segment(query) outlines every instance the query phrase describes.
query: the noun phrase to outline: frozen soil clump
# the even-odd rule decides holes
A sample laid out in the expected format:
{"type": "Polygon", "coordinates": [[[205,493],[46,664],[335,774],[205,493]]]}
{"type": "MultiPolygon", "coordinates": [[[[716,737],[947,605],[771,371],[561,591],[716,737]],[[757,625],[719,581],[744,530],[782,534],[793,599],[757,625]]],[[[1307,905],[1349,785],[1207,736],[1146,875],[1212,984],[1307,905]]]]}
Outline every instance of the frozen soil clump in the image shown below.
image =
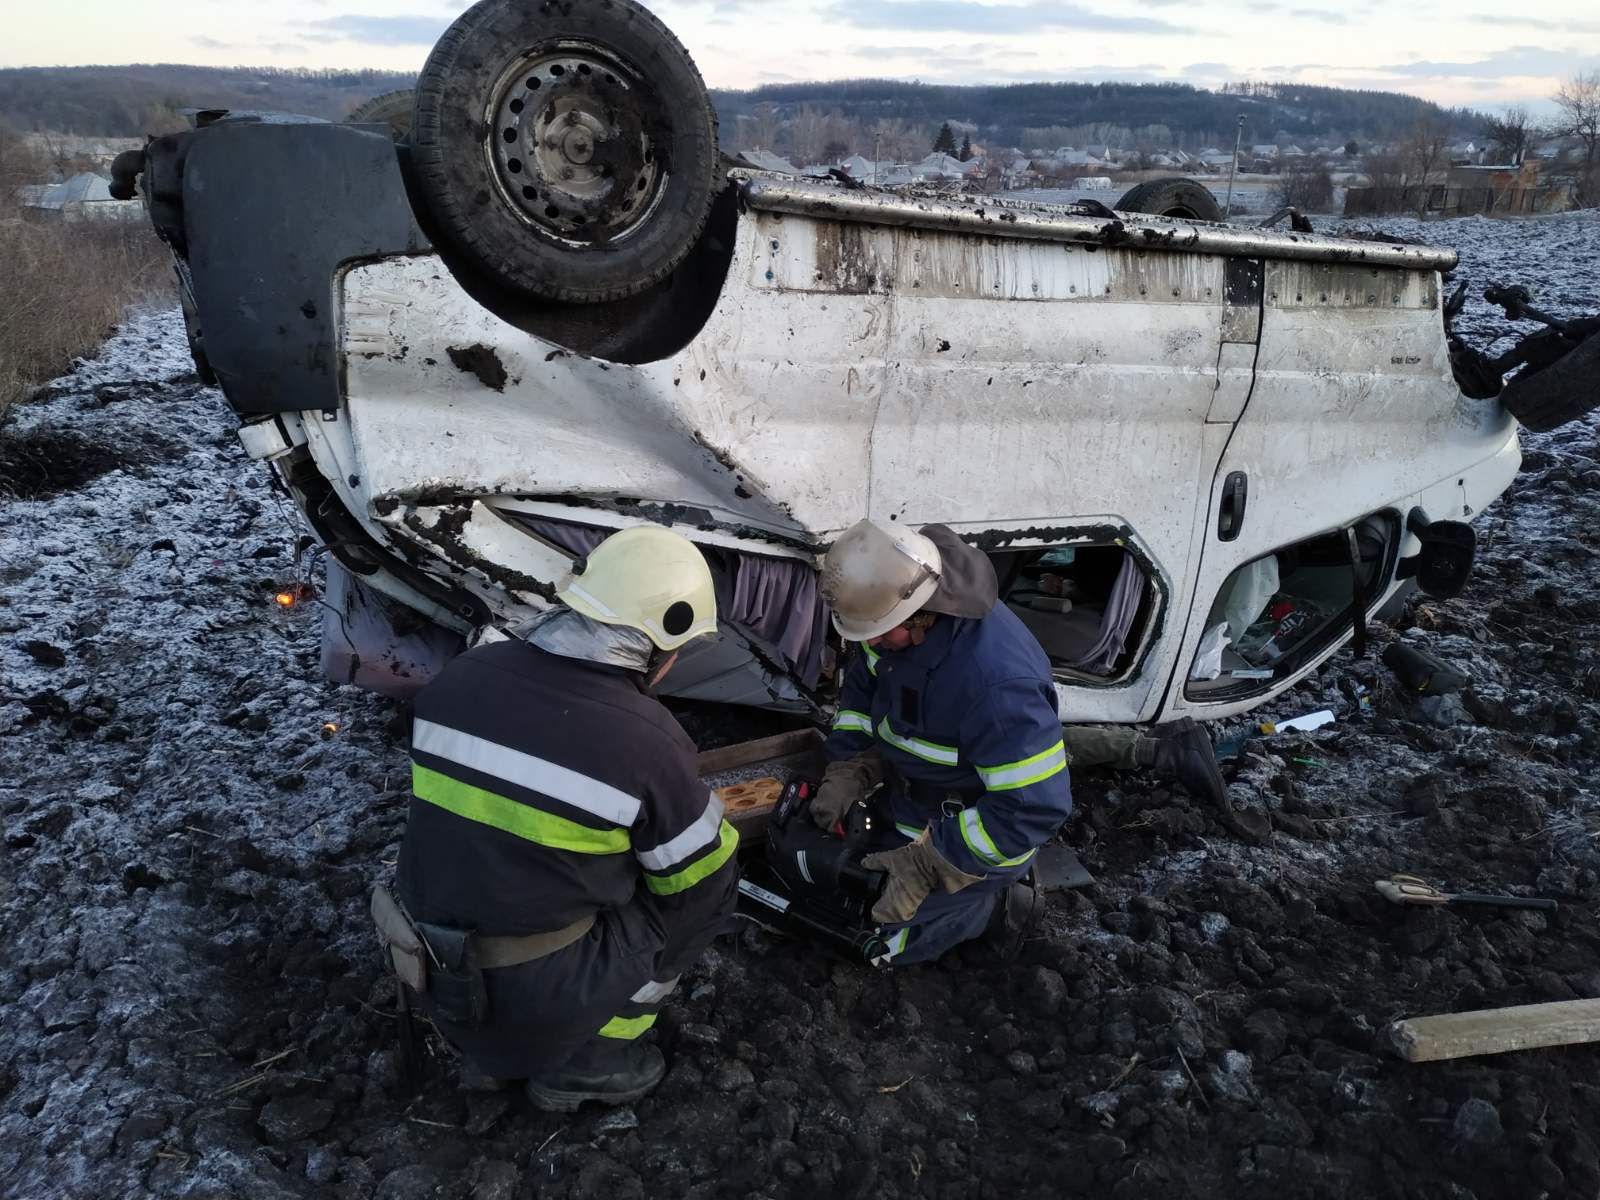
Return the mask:
{"type": "MultiPolygon", "coordinates": [[[[407,804],[406,714],[395,704],[319,681],[316,609],[279,613],[270,599],[303,565],[294,514],[237,446],[227,405],[191,377],[177,311],[137,314],[105,349],[0,430],[0,447],[51,438],[169,450],[0,503],[0,1004],[0,1193],[21,1197],[406,1197],[1217,1196],[1570,1197],[1600,1190],[1600,1047],[1411,1066],[1390,1055],[1383,1029],[1403,1015],[1600,995],[1600,813],[1593,782],[1600,755],[1600,432],[1592,419],[1528,440],[1523,474],[1480,523],[1480,568],[1457,601],[1414,600],[1363,661],[1344,654],[1260,716],[1335,708],[1339,722],[1314,733],[1253,742],[1225,765],[1238,814],[1218,814],[1147,776],[1075,774],[1077,813],[1063,835],[1099,878],[1096,887],[1053,902],[1013,963],[964,947],[939,965],[879,975],[748,929],[717,944],[658,1026],[673,1067],[659,1093],[629,1109],[544,1116],[513,1095],[460,1092],[457,1065],[438,1039],[426,1039],[427,1089],[413,1100],[400,1085],[394,1006],[365,913],[369,885],[392,870],[407,804]],[[1373,879],[1405,870],[1455,888],[1556,896],[1560,912],[1395,910],[1375,895],[1373,879]],[[1458,707],[1418,706],[1393,683],[1376,656],[1396,636],[1433,651],[1472,677],[1458,707]]],[[[1459,245],[1473,283],[1528,277],[1551,307],[1573,312],[1600,268],[1600,224],[1576,220],[1429,224],[1429,240],[1459,245]]]]}

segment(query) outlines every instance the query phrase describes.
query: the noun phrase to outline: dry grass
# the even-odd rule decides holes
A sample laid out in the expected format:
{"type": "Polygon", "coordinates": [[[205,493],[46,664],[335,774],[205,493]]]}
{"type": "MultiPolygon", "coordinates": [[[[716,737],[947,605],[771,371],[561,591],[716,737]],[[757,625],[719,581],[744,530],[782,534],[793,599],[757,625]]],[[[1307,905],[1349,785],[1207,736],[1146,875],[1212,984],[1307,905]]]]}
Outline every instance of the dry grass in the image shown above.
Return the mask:
{"type": "Polygon", "coordinates": [[[69,369],[74,359],[96,350],[132,303],[171,296],[170,257],[147,222],[36,222],[20,220],[14,212],[0,209],[0,374],[0,420],[10,404],[69,369]]]}

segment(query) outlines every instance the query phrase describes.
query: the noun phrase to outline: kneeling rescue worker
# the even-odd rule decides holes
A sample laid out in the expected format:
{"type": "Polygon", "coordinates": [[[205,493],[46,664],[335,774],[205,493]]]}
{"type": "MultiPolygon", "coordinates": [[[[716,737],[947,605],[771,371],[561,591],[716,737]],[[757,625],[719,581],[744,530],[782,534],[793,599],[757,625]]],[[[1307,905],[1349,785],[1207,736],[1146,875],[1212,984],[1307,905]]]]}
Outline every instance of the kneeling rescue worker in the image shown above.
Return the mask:
{"type": "Polygon", "coordinates": [[[866,856],[861,865],[888,872],[886,887],[871,915],[884,926],[893,965],[928,961],[961,942],[1003,926],[1008,906],[1032,905],[1032,893],[1022,882],[1037,849],[1054,835],[1072,809],[1066,757],[1048,658],[1032,634],[998,599],[997,578],[989,558],[942,525],[930,525],[917,532],[868,518],[844,533],[824,557],[822,586],[841,637],[864,645],[846,674],[837,716],[824,750],[830,763],[810,810],[818,824],[830,829],[879,782],[885,782],[893,815],[890,849],[866,856]]]}
{"type": "Polygon", "coordinates": [[[427,943],[429,980],[421,1003],[480,1078],[523,1081],[535,1106],[567,1112],[583,1102],[630,1103],[652,1090],[666,1071],[660,1049],[641,1039],[682,972],[723,927],[735,903],[737,834],[696,774],[695,747],[668,711],[650,695],[685,643],[716,630],[715,593],[707,563],[693,543],[665,529],[647,526],[618,531],[577,564],[555,593],[561,603],[510,638],[460,655],[416,697],[413,739],[413,797],[399,862],[398,889],[405,911],[427,943]]]}

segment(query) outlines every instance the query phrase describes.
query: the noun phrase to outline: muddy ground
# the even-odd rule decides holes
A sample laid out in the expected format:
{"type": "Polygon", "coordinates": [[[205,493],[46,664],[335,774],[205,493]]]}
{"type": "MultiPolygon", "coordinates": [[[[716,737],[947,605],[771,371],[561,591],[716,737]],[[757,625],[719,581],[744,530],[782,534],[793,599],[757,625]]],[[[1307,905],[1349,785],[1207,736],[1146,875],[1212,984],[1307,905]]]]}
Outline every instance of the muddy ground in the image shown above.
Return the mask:
{"type": "MultiPolygon", "coordinates": [[[[1255,818],[1226,820],[1148,777],[1075,774],[1077,813],[1065,833],[1100,883],[1051,906],[1013,964],[967,948],[937,966],[878,974],[748,930],[708,953],[658,1027],[673,1068],[658,1094],[630,1109],[549,1117],[513,1097],[461,1093],[452,1060],[431,1044],[427,1092],[413,1100],[400,1088],[393,1009],[364,912],[368,886],[392,868],[406,808],[405,714],[389,702],[319,682],[315,607],[283,613],[271,596],[295,577],[299,524],[238,447],[224,403],[192,377],[176,312],[137,314],[93,360],[13,415],[0,441],[0,1188],[5,1197],[409,1197],[1222,1196],[1593,1197],[1600,1193],[1600,1048],[1569,1048],[1421,1066],[1397,1061],[1383,1031],[1398,1016],[1600,995],[1600,812],[1593,778],[1600,751],[1600,432],[1592,419],[1527,441],[1526,463],[1509,496],[1483,517],[1477,577],[1459,600],[1412,603],[1394,630],[1374,630],[1433,650],[1472,676],[1460,703],[1420,710],[1375,661],[1343,654],[1263,716],[1334,706],[1340,721],[1320,732],[1253,743],[1228,764],[1234,801],[1255,818]],[[1557,914],[1392,909],[1373,893],[1372,880],[1400,869],[1456,886],[1559,897],[1557,914]]],[[[1448,221],[1426,232],[1462,247],[1469,279],[1526,278],[1554,308],[1594,306],[1600,222],[1574,218],[1517,224],[1448,221]]]]}

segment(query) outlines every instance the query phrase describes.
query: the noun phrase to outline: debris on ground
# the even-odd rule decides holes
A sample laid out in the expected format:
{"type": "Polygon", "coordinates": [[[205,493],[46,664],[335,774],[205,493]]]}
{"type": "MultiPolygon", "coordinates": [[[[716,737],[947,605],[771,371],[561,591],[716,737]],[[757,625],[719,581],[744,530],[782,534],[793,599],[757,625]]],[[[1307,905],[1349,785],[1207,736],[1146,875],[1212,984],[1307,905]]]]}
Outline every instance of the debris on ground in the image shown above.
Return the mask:
{"type": "Polygon", "coordinates": [[[1425,1062],[1543,1048],[1600,1042],[1600,998],[1428,1016],[1395,1022],[1389,1033],[1397,1054],[1411,1062],[1425,1062]]]}

